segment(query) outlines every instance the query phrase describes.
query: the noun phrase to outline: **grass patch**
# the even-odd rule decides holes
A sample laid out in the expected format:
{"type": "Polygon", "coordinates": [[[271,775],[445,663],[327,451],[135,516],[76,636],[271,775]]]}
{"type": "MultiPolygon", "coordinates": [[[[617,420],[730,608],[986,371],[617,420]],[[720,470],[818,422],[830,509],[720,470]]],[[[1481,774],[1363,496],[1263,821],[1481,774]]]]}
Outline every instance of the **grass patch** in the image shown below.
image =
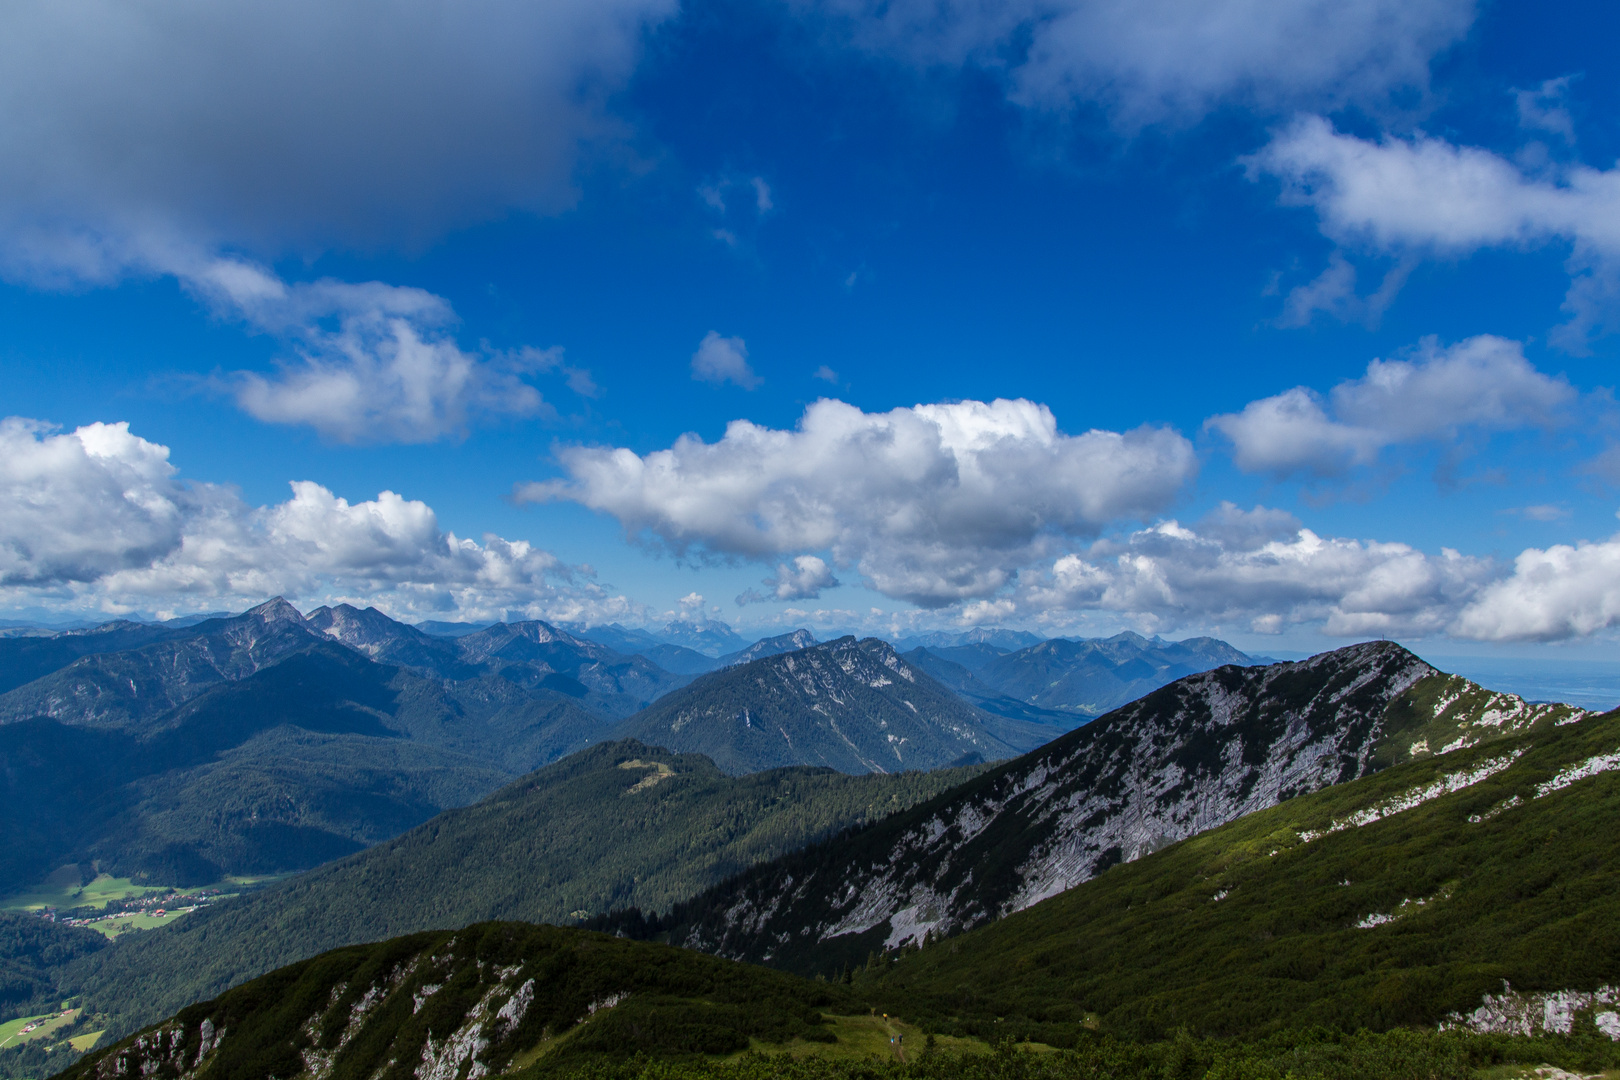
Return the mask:
{"type": "Polygon", "coordinates": [[[82,885],[44,883],[27,891],[0,898],[0,911],[27,912],[35,913],[49,909],[60,911],[76,908],[103,909],[112,904],[180,891],[188,895],[217,890],[221,899],[293,876],[290,872],[272,875],[228,876],[208,886],[183,889],[177,886],[136,884],[131,878],[100,874],[90,882],[82,885]]]}
{"type": "Polygon", "coordinates": [[[89,1051],[105,1032],[101,1030],[73,1037],[68,1040],[73,1049],[81,1053],[89,1051]]]}
{"type": "Polygon", "coordinates": [[[166,911],[161,915],[154,913],[136,913],[97,920],[88,924],[88,928],[92,929],[110,938],[115,938],[122,934],[130,931],[149,930],[172,924],[181,917],[190,913],[191,908],[172,911],[166,911]]]}

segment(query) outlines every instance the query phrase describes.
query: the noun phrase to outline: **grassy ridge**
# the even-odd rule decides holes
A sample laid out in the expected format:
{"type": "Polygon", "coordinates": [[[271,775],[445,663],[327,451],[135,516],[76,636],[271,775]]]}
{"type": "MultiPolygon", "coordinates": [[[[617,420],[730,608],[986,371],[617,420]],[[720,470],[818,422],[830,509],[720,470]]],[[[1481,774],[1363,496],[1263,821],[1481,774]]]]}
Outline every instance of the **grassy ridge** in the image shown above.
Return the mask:
{"type": "Polygon", "coordinates": [[[1507,981],[1518,991],[1591,990],[1620,976],[1620,772],[1603,772],[1538,798],[1538,788],[1571,763],[1620,750],[1620,712],[1410,763],[1257,813],[1124,866],[1002,921],[874,966],[868,980],[900,1008],[960,1019],[979,1032],[995,1020],[1061,1043],[1089,1024],[1123,1037],[1152,1040],[1183,1026],[1203,1035],[1250,1035],[1320,1024],[1344,1031],[1435,1024],[1452,1011],[1468,1012],[1507,981]],[[1446,777],[1512,759],[1512,765],[1474,784],[1362,825],[1326,831],[1446,777]]]}

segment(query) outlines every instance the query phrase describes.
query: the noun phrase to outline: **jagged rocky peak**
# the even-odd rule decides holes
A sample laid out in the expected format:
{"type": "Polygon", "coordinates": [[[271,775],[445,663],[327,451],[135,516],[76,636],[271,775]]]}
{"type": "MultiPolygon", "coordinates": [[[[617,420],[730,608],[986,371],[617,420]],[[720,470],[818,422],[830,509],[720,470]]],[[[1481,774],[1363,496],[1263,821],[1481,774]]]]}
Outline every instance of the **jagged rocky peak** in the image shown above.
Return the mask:
{"type": "MultiPolygon", "coordinates": [[[[812,953],[844,942],[853,953],[919,941],[927,934],[969,927],[1023,908],[1161,847],[1294,796],[1371,773],[1412,754],[1413,744],[1427,738],[1426,752],[1468,744],[1531,724],[1565,722],[1577,709],[1512,710],[1513,701],[1446,675],[1393,642],[1378,641],[1343,648],[1302,661],[1258,667],[1227,666],[1185,677],[964,785],[945,804],[897,816],[854,838],[757,869],[698,902],[683,943],[740,958],[806,966],[812,953]]],[[[845,640],[828,647],[853,660],[863,647],[845,640]]]]}

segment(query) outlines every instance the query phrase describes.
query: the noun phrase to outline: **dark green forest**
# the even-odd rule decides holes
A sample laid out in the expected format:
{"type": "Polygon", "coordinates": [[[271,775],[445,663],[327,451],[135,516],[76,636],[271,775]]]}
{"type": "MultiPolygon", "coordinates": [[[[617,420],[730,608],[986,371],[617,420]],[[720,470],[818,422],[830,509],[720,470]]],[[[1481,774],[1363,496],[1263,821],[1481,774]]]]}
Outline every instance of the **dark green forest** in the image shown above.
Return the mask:
{"type": "Polygon", "coordinates": [[[663,909],[721,879],[831,833],[909,807],[971,777],[975,770],[851,776],[824,769],[794,768],[729,778],[706,759],[624,742],[595,746],[508,786],[477,805],[456,810],[371,849],[241,899],[220,903],[161,930],[131,937],[65,971],[63,980],[109,1018],[114,1032],[133,1029],[243,980],[332,947],[496,918],[564,924],[617,908],[663,909]]]}

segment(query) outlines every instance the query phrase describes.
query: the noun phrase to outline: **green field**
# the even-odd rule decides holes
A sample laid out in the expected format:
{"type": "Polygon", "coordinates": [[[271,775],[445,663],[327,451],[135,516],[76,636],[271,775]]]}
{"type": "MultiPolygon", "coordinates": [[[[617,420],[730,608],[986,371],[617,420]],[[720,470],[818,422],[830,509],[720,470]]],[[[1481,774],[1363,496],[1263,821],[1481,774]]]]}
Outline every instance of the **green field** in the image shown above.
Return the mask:
{"type": "Polygon", "coordinates": [[[29,891],[0,898],[0,911],[38,912],[47,909],[63,910],[78,907],[105,908],[109,903],[177,892],[193,895],[209,890],[219,890],[222,896],[280,880],[291,875],[229,876],[207,887],[181,890],[171,886],[153,886],[136,884],[130,879],[101,874],[85,885],[45,883],[29,891]]]}
{"type": "Polygon", "coordinates": [[[78,1009],[74,1009],[59,1013],[51,1013],[15,1019],[0,1026],[0,1048],[8,1049],[26,1044],[41,1039],[45,1039],[73,1023],[77,1019],[78,1009]],[[46,1021],[25,1034],[22,1029],[31,1023],[41,1020],[46,1021]]]}
{"type": "Polygon", "coordinates": [[[137,885],[128,878],[116,878],[103,873],[86,885],[45,883],[32,891],[13,895],[0,900],[0,910],[17,911],[38,911],[50,908],[59,910],[77,907],[105,908],[109,903],[169,892],[169,888],[137,885]]]}
{"type": "Polygon", "coordinates": [[[89,928],[111,938],[130,930],[146,930],[168,925],[190,912],[182,911],[167,912],[162,916],[146,913],[135,913],[113,918],[101,919],[89,924],[89,928]]]}

